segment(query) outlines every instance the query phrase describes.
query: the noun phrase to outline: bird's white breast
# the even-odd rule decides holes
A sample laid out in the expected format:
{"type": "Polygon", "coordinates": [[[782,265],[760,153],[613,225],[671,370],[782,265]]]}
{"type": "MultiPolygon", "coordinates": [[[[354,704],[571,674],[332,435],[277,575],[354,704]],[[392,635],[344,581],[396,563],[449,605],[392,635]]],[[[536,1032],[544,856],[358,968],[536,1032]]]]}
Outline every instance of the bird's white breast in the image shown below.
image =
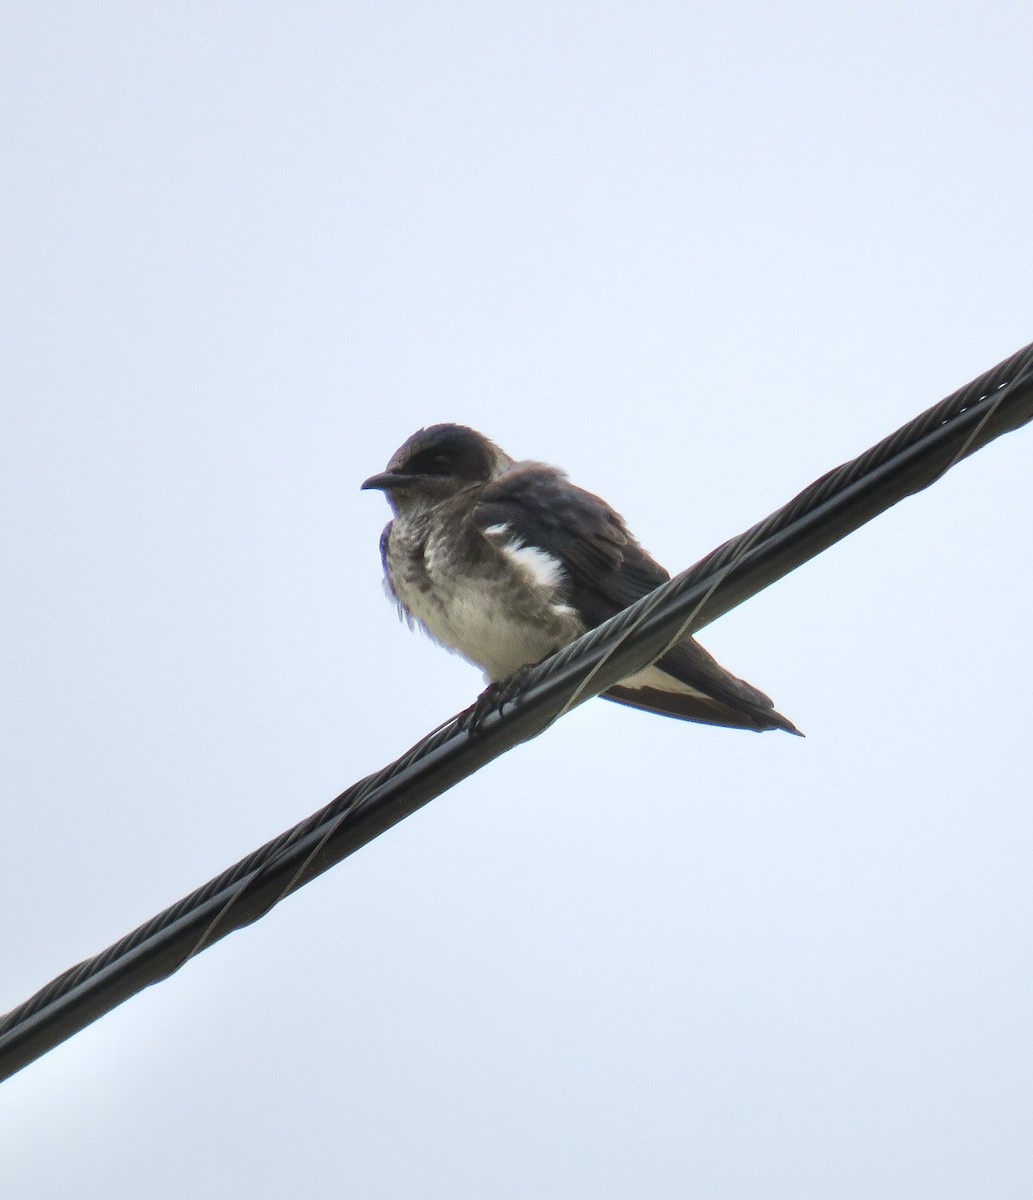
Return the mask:
{"type": "Polygon", "coordinates": [[[410,617],[420,624],[432,638],[482,667],[489,680],[502,680],[520,667],[535,662],[572,640],[583,630],[580,621],[557,590],[563,576],[560,562],[539,548],[515,544],[505,526],[496,526],[485,532],[495,550],[486,561],[468,565],[449,540],[432,534],[422,542],[422,562],[418,552],[419,544],[405,528],[399,530],[396,523],[388,549],[388,568],[392,590],[410,617]]]}

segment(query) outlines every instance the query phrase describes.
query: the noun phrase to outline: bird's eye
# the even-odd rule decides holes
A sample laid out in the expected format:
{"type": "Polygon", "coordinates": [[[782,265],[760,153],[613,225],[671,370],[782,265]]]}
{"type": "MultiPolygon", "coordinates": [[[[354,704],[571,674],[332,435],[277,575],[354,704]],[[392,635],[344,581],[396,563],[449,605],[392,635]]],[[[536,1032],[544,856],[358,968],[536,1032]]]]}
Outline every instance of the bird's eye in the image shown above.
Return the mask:
{"type": "Polygon", "coordinates": [[[447,476],[453,469],[453,456],[444,451],[436,452],[424,451],[411,458],[404,468],[406,473],[417,474],[447,476]]]}

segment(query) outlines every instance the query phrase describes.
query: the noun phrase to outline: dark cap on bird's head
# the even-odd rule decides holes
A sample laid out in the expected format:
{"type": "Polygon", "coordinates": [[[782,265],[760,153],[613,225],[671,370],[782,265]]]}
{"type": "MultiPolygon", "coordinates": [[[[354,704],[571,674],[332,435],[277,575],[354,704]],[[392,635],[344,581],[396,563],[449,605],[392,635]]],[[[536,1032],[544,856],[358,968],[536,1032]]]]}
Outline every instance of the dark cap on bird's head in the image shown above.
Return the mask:
{"type": "Polygon", "coordinates": [[[362,489],[383,491],[394,508],[408,498],[426,500],[444,499],[473,484],[486,483],[499,475],[512,464],[512,459],[485,436],[468,427],[454,424],[438,424],[420,430],[407,439],[391,458],[385,471],[372,476],[363,482],[362,489]]]}

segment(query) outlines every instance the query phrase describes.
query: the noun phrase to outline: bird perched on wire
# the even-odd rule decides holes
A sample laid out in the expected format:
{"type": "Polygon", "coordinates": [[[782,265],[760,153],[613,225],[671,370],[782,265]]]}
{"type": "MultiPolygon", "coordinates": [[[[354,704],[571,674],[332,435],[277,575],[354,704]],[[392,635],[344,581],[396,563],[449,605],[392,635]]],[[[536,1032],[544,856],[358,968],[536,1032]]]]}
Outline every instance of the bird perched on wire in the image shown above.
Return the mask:
{"type": "MultiPolygon", "coordinates": [[[[490,685],[483,698],[499,697],[501,684],[523,668],[541,660],[666,582],[670,574],[647,554],[629,532],[620,516],[602,499],[571,484],[561,470],[536,461],[515,461],[480,432],[456,424],[438,424],[416,432],[393,455],[385,471],[367,478],[361,488],[383,491],[395,515],[383,531],[381,545],[387,588],[403,613],[441,644],[481,667],[490,685]]],[[[650,665],[602,694],[608,699],[651,712],[697,722],[760,731],[772,729],[799,732],[766,695],[721,667],[692,637],[686,636],[650,665]]]]}

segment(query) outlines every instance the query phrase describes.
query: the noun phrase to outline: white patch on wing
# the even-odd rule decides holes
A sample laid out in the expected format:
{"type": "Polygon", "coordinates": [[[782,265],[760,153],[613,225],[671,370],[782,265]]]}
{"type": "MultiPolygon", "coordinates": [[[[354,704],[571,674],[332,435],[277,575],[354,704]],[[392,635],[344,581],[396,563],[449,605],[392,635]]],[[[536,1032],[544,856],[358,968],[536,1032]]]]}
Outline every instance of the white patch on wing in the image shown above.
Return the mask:
{"type": "Polygon", "coordinates": [[[560,561],[540,548],[530,545],[522,546],[511,542],[501,547],[508,558],[529,574],[534,583],[549,589],[556,589],[563,581],[563,569],[560,561]]]}
{"type": "Polygon", "coordinates": [[[410,539],[423,556],[421,565],[406,542],[392,543],[396,553],[391,587],[406,612],[431,638],[482,667],[490,681],[505,678],[522,665],[538,661],[578,635],[582,626],[573,610],[563,600],[560,588],[564,577],[560,561],[539,548],[522,546],[514,530],[504,522],[483,530],[500,559],[468,570],[461,557],[457,558],[447,540],[439,534],[422,542],[410,539]]]}
{"type": "MultiPolygon", "coordinates": [[[[523,544],[507,523],[497,523],[484,529],[484,535],[496,540],[509,539],[499,547],[511,562],[516,564],[529,577],[532,582],[551,591],[559,587],[564,581],[564,568],[558,559],[541,548],[533,545],[523,544]]],[[[555,605],[554,607],[567,609],[567,605],[555,605]]]]}

